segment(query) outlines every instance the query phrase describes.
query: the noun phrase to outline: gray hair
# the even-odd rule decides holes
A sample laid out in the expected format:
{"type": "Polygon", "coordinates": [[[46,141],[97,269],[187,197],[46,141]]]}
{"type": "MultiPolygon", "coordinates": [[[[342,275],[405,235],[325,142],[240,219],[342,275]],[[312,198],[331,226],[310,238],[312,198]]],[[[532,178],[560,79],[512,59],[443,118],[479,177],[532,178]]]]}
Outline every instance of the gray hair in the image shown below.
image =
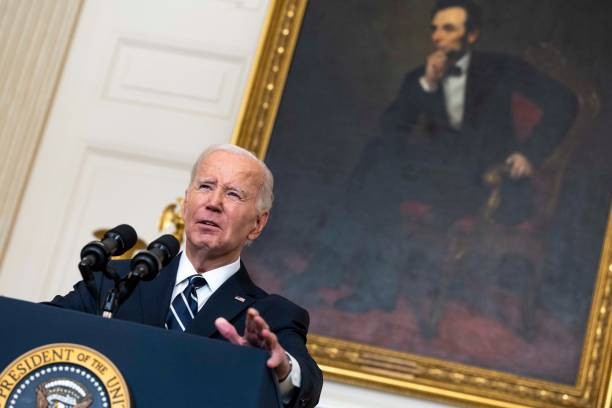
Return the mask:
{"type": "Polygon", "coordinates": [[[190,185],[193,183],[199,167],[203,160],[212,154],[219,151],[229,152],[249,158],[256,162],[260,166],[264,178],[263,183],[259,190],[256,205],[257,209],[260,214],[270,210],[272,206],[274,198],[273,191],[273,184],[274,182],[272,173],[265,163],[248,150],[233,144],[217,144],[215,145],[211,145],[202,152],[192,167],[190,179],[190,185]]]}

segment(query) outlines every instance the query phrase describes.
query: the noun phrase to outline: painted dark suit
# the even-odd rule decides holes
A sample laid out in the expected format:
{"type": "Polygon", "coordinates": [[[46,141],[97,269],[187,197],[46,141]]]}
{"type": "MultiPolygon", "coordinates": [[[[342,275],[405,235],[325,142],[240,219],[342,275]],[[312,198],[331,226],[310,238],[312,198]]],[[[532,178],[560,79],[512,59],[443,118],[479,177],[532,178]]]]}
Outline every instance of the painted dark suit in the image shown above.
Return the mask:
{"type": "MultiPolygon", "coordinates": [[[[511,153],[522,153],[536,169],[551,153],[565,135],[576,115],[576,98],[566,87],[539,72],[530,65],[515,57],[491,53],[473,52],[467,74],[463,120],[459,130],[450,128],[441,85],[436,92],[428,93],[422,89],[418,79],[425,73],[422,67],[406,76],[398,96],[382,117],[383,138],[380,149],[388,161],[391,156],[396,161],[399,173],[414,191],[403,196],[428,201],[443,208],[449,197],[455,197],[456,216],[472,212],[482,203],[483,195],[480,178],[486,169],[504,162],[511,153]],[[517,133],[519,109],[522,101],[528,101],[537,111],[530,112],[534,125],[530,132],[521,138],[517,133]]],[[[499,221],[507,223],[518,222],[525,218],[529,212],[528,180],[509,182],[506,196],[514,201],[499,214],[499,221]]]]}
{"type": "MultiPolygon", "coordinates": [[[[215,327],[214,321],[218,317],[224,317],[233,324],[241,334],[244,330],[246,312],[249,307],[255,307],[268,323],[282,345],[299,363],[301,370],[301,387],[287,407],[313,407],[317,404],[322,384],[322,374],[306,349],[306,338],[309,322],[308,312],[281,296],[268,294],[252,282],[245,267],[241,264],[240,269],[217,290],[206,303],[186,330],[186,332],[206,337],[224,340],[215,327]]],[[[120,308],[115,317],[122,319],[163,328],[168,311],[180,257],[178,256],[151,282],[142,282],[120,308]]],[[[56,296],[50,304],[61,307],[96,314],[95,302],[82,281],[74,285],[74,290],[65,296],[56,296]]],[[[118,261],[110,263],[121,276],[129,271],[129,261],[118,261]]],[[[105,294],[112,286],[112,282],[105,278],[100,281],[99,292],[105,294]]]]}
{"type": "MultiPolygon", "coordinates": [[[[375,307],[392,310],[402,281],[407,279],[415,291],[424,291],[436,285],[438,278],[430,262],[444,254],[432,254],[433,249],[424,237],[402,225],[407,213],[429,223],[431,229],[443,234],[459,219],[478,213],[490,192],[482,184],[482,174],[493,166],[502,165],[512,153],[522,153],[536,169],[551,153],[565,135],[576,116],[577,102],[572,92],[560,83],[546,76],[520,59],[505,55],[472,51],[467,74],[463,118],[460,128],[450,127],[442,85],[434,92],[425,92],[419,81],[424,73],[424,66],[406,75],[397,97],[381,118],[382,135],[367,144],[349,180],[346,207],[350,215],[332,229],[329,247],[335,242],[349,242],[353,251],[344,265],[336,258],[336,265],[327,276],[332,286],[355,281],[355,287],[368,289],[339,300],[335,306],[347,311],[360,312],[375,307]],[[528,134],[520,135],[517,126],[517,108],[532,106],[530,113],[533,125],[528,134]],[[428,281],[420,288],[417,282],[428,281]]],[[[503,202],[495,214],[495,221],[507,225],[515,225],[526,219],[532,212],[532,186],[529,177],[514,181],[509,178],[502,185],[503,202]]]]}

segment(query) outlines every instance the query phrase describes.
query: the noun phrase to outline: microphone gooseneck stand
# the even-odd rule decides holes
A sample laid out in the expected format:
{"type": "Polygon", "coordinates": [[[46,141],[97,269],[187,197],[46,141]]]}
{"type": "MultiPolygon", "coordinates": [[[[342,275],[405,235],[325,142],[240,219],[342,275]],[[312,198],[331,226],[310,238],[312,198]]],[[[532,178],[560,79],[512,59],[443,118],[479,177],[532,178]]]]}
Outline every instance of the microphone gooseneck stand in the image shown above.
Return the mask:
{"type": "Polygon", "coordinates": [[[109,267],[107,266],[104,273],[110,279],[114,280],[114,286],[107,294],[102,307],[102,317],[111,318],[115,315],[119,307],[133,292],[140,281],[149,281],[153,279],[158,275],[160,270],[170,262],[178,253],[180,249],[180,243],[174,236],[167,234],[160,237],[149,245],[146,250],[140,252],[133,257],[130,263],[130,272],[122,278],[109,267]]]}

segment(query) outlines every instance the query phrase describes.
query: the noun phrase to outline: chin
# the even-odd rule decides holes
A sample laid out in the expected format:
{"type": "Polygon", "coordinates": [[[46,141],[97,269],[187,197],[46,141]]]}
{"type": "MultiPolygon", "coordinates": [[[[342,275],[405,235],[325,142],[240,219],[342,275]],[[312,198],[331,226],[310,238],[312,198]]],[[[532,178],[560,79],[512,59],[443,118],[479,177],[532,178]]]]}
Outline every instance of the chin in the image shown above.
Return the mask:
{"type": "Polygon", "coordinates": [[[197,251],[204,250],[209,250],[214,248],[219,245],[216,241],[212,240],[208,237],[197,236],[199,237],[188,237],[186,245],[192,249],[197,251]]]}

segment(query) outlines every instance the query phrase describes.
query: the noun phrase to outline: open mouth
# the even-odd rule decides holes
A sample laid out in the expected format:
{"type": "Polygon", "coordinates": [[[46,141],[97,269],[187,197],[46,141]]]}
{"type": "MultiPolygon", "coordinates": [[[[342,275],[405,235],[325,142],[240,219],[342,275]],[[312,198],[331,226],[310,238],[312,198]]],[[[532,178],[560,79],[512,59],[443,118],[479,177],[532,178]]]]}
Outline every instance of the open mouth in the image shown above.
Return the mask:
{"type": "Polygon", "coordinates": [[[220,228],[220,226],[216,223],[210,220],[204,220],[197,222],[200,224],[209,226],[217,228],[220,228]]]}

